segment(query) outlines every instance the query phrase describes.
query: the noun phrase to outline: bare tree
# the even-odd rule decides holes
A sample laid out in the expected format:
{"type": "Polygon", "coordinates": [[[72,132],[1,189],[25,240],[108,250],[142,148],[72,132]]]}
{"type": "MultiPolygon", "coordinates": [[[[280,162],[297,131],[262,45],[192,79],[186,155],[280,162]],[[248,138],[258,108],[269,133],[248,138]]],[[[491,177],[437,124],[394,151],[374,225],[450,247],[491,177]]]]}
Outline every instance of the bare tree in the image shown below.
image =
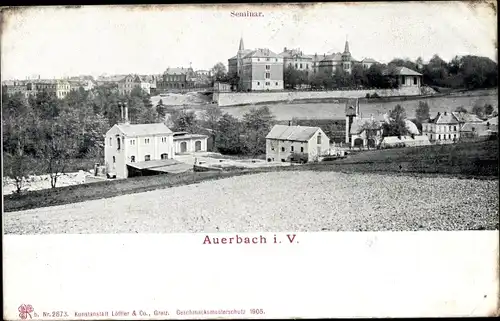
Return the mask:
{"type": "Polygon", "coordinates": [[[53,120],[44,120],[40,121],[39,126],[40,133],[43,137],[42,142],[39,147],[39,152],[42,159],[50,176],[52,189],[56,187],[58,178],[64,173],[69,160],[73,158],[77,153],[78,149],[79,135],[80,132],[78,128],[77,117],[74,112],[67,111],[62,113],[53,120]]]}

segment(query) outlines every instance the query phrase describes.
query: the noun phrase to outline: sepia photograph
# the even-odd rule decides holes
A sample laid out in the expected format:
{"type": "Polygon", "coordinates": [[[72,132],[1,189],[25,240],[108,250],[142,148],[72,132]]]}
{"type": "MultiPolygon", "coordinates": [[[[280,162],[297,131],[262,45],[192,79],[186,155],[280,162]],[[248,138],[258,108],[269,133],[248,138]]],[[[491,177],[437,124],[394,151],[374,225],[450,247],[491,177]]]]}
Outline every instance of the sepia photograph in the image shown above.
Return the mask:
{"type": "MultiPolygon", "coordinates": [[[[223,244],[305,244],[299,232],[326,235],[330,232],[499,232],[497,1],[455,1],[451,2],[380,2],[245,4],[51,6],[1,7],[1,73],[3,234],[20,247],[20,236],[82,236],[136,234],[190,235],[205,247],[223,244]]],[[[19,306],[18,319],[132,317],[132,312],[65,312],[43,315],[26,302],[19,306]]],[[[167,317],[160,309],[154,315],[134,313],[133,317],[167,317]]],[[[250,317],[236,308],[225,317],[250,317]]],[[[208,314],[178,312],[177,318],[208,314]]],[[[262,316],[260,306],[254,306],[252,317],[262,316]]],[[[90,241],[98,249],[109,245],[90,241]]]]}

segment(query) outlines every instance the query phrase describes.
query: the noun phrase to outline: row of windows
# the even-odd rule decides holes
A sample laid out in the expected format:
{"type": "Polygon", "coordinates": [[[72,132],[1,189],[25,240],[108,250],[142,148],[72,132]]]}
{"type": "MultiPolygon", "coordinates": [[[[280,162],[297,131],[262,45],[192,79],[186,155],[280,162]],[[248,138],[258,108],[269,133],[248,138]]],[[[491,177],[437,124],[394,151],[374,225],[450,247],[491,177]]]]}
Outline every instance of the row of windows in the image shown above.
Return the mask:
{"type": "MultiPolygon", "coordinates": [[[[265,82],[265,85],[269,85],[267,86],[271,85],[271,82],[265,82]]],[[[257,85],[260,86],[260,82],[257,82],[257,85]]],[[[278,82],[276,82],[275,85],[278,86],[278,82]]]]}
{"type": "MultiPolygon", "coordinates": [[[[163,143],[167,143],[168,141],[167,137],[161,137],[161,142],[163,143]]],[[[117,148],[120,149],[121,144],[120,138],[117,138],[117,148]]],[[[136,140],[134,139],[132,139],[129,141],[130,145],[134,145],[136,144],[136,140]]],[[[144,144],[149,144],[150,142],[150,138],[145,138],[144,140],[144,144]]],[[[109,141],[109,146],[112,146],[112,142],[113,140],[110,136],[109,141]]]]}
{"type": "MultiPolygon", "coordinates": [[[[286,148],[285,147],[281,147],[281,151],[284,152],[286,152],[286,148]]],[[[290,151],[293,152],[294,152],[294,148],[293,144],[290,148],[290,151]]],[[[304,147],[300,147],[300,152],[303,153],[304,151],[304,147]]],[[[272,151],[276,150],[273,148],[275,147],[271,148],[272,151]]]]}
{"type": "MultiPolygon", "coordinates": [[[[301,69],[303,68],[303,64],[301,63],[295,63],[295,68],[301,69]]],[[[308,69],[309,69],[309,64],[305,64],[305,68],[308,69]]],[[[292,63],[289,63],[289,67],[292,67],[292,63]]]]}
{"type": "MultiPolygon", "coordinates": [[[[457,131],[457,126],[455,125],[439,125],[434,128],[436,128],[436,132],[443,132],[452,131],[452,127],[453,129],[453,131],[457,131]]],[[[431,131],[432,129],[432,125],[424,125],[423,128],[424,131],[431,131]]]]}
{"type": "MultiPolygon", "coordinates": [[[[442,134],[444,135],[439,134],[435,136],[436,139],[441,140],[456,140],[457,138],[457,134],[442,134]]],[[[430,138],[432,140],[434,136],[431,133],[430,138]]]]}

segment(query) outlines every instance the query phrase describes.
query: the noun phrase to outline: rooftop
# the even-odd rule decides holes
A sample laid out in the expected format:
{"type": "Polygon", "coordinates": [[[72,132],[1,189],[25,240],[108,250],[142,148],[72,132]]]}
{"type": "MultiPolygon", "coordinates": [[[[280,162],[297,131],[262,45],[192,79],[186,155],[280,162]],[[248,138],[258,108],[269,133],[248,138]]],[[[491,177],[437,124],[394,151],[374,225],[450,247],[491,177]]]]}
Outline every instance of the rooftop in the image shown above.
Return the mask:
{"type": "Polygon", "coordinates": [[[295,141],[299,141],[306,142],[320,129],[319,127],[297,126],[275,125],[265,138],[268,139],[273,139],[295,141]]]}
{"type": "Polygon", "coordinates": [[[182,75],[187,74],[194,71],[193,70],[192,68],[186,68],[182,67],[178,68],[170,68],[170,67],[165,70],[164,74],[173,75],[182,75]]]}
{"type": "Polygon", "coordinates": [[[393,67],[389,69],[383,71],[383,74],[386,75],[390,73],[392,73],[396,75],[407,76],[422,76],[422,74],[421,74],[416,71],[410,69],[406,67],[393,67]]]}
{"type": "Polygon", "coordinates": [[[251,51],[244,56],[244,58],[252,58],[250,57],[257,58],[266,58],[270,57],[273,58],[277,58],[280,56],[266,48],[259,48],[261,49],[256,49],[251,51]]]}
{"type": "Polygon", "coordinates": [[[442,124],[455,124],[459,123],[459,121],[456,116],[452,113],[445,112],[443,113],[438,113],[435,118],[430,120],[429,123],[442,124]]]}
{"type": "Polygon", "coordinates": [[[146,136],[161,135],[165,135],[172,134],[172,131],[163,123],[155,123],[153,124],[117,124],[118,129],[122,132],[127,136],[146,136]]]}
{"type": "Polygon", "coordinates": [[[476,122],[478,123],[483,122],[477,115],[465,112],[452,112],[452,113],[459,122],[476,122]]]}

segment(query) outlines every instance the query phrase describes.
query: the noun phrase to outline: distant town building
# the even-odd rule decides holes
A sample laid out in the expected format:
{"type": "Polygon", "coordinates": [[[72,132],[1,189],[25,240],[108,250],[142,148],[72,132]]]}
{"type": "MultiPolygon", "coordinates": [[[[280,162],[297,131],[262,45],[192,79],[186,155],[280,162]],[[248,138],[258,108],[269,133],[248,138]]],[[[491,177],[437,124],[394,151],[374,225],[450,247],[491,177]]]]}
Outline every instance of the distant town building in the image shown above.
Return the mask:
{"type": "Polygon", "coordinates": [[[20,94],[27,99],[28,95],[27,85],[25,81],[6,81],[2,83],[2,91],[7,94],[9,95],[20,94]]]}
{"type": "Polygon", "coordinates": [[[263,49],[250,50],[244,49],[243,39],[240,39],[240,43],[237,55],[228,60],[228,73],[232,76],[239,76],[238,90],[246,91],[277,90],[283,90],[284,86],[283,79],[283,58],[267,48],[263,49]]]}
{"type": "Polygon", "coordinates": [[[240,77],[241,89],[245,91],[280,90],[284,90],[283,73],[283,58],[268,49],[256,49],[245,55],[242,60],[242,73],[240,77]]]}
{"type": "Polygon", "coordinates": [[[300,49],[288,49],[285,47],[283,52],[278,55],[283,58],[284,69],[289,68],[293,68],[297,70],[303,71],[307,74],[305,75],[309,77],[309,73],[312,73],[313,67],[313,58],[309,55],[304,55],[300,49]]]}
{"type": "Polygon", "coordinates": [[[210,77],[211,76],[211,72],[207,70],[199,70],[195,71],[195,73],[198,77],[199,76],[210,77]]]}
{"type": "Polygon", "coordinates": [[[70,83],[66,80],[57,80],[56,83],[56,96],[60,99],[62,99],[66,97],[69,93],[71,89],[70,83]]]}
{"type": "Polygon", "coordinates": [[[242,60],[244,56],[252,51],[253,50],[244,49],[243,37],[242,39],[241,37],[238,50],[236,55],[228,59],[228,74],[231,76],[236,76],[240,77],[242,73],[242,70],[243,64],[242,60]]]}
{"type": "Polygon", "coordinates": [[[269,162],[282,162],[299,161],[308,162],[318,160],[319,157],[328,154],[330,149],[330,140],[326,134],[319,127],[293,126],[290,122],[290,126],[282,125],[275,125],[266,137],[266,160],[269,162]]]}
{"type": "Polygon", "coordinates": [[[169,68],[165,71],[160,79],[157,79],[156,85],[159,92],[172,91],[182,90],[196,87],[195,86],[195,73],[191,67],[187,68],[181,67],[183,68],[169,68]]]}
{"type": "Polygon", "coordinates": [[[360,61],[364,69],[368,69],[373,65],[378,63],[377,61],[371,58],[366,58],[360,61]]]}
{"type": "Polygon", "coordinates": [[[351,74],[353,65],[353,64],[357,62],[353,59],[349,50],[349,44],[347,40],[345,43],[344,53],[339,52],[328,55],[324,55],[322,60],[319,61],[319,71],[331,75],[336,73],[337,71],[342,70],[347,73],[351,74]]]}
{"type": "Polygon", "coordinates": [[[216,82],[214,84],[214,92],[230,92],[231,90],[231,84],[228,83],[216,82]]]}
{"type": "Polygon", "coordinates": [[[150,94],[150,82],[143,80],[141,76],[137,75],[130,74],[125,76],[119,77],[113,77],[112,83],[117,80],[118,92],[122,95],[130,95],[130,94],[134,88],[141,88],[145,93],[150,94]]]}

